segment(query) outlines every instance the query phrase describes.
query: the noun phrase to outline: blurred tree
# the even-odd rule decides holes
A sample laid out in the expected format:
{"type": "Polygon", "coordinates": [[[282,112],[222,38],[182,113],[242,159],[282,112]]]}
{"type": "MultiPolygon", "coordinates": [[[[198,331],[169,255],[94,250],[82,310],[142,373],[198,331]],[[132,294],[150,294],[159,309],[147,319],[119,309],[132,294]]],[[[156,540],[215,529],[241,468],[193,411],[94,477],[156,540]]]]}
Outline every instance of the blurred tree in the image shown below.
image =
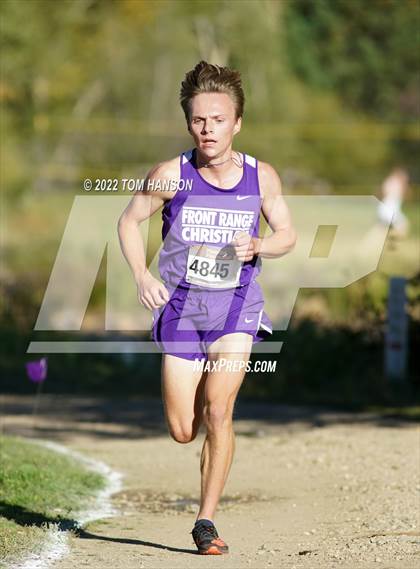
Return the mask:
{"type": "Polygon", "coordinates": [[[363,109],[374,115],[380,120],[418,119],[420,106],[419,52],[420,3],[416,0],[371,0],[368,4],[363,0],[294,0],[287,3],[285,14],[285,27],[287,39],[287,54],[293,69],[309,85],[327,90],[336,90],[344,101],[356,109],[363,109]]]}
{"type": "Polygon", "coordinates": [[[281,170],[307,171],[309,180],[327,180],[333,192],[359,191],[364,193],[382,178],[390,164],[403,153],[414,156],[417,140],[393,122],[414,116],[418,96],[416,40],[417,2],[408,0],[373,0],[367,5],[360,0],[310,1],[249,0],[245,2],[172,0],[85,0],[58,2],[47,0],[5,0],[0,3],[2,58],[0,96],[3,104],[2,129],[4,165],[2,173],[6,195],[15,201],[33,188],[56,190],[63,188],[78,191],[83,177],[142,175],[152,163],[172,156],[190,144],[178,100],[180,83],[184,75],[201,58],[241,70],[246,97],[244,128],[235,143],[281,170]]]}

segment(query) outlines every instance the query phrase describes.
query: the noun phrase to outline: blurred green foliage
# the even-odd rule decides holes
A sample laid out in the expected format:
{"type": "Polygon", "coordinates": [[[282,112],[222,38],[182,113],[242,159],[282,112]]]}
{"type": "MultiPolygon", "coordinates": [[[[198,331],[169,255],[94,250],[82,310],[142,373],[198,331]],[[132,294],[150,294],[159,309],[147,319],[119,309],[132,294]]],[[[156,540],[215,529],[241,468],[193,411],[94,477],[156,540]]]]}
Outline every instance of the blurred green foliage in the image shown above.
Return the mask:
{"type": "MultiPolygon", "coordinates": [[[[349,406],[410,404],[420,398],[420,387],[418,375],[418,345],[420,341],[420,276],[416,272],[417,236],[420,219],[418,204],[411,204],[404,209],[411,223],[412,232],[408,238],[387,242],[377,271],[344,288],[301,289],[288,331],[275,333],[274,340],[285,342],[279,356],[254,354],[253,359],[277,359],[277,368],[274,374],[248,374],[241,391],[241,397],[268,401],[349,406]],[[389,279],[394,274],[404,275],[408,278],[409,350],[407,382],[393,385],[385,378],[383,369],[384,349],[383,341],[386,322],[386,307],[389,279]]],[[[23,362],[37,357],[25,353],[32,340],[125,340],[144,341],[149,339],[149,332],[122,335],[103,331],[106,290],[106,262],[102,264],[89,304],[87,314],[96,325],[96,329],[85,328],[81,333],[32,332],[48,280],[70,203],[63,200],[59,214],[38,238],[33,238],[30,251],[18,246],[19,255],[11,256],[8,260],[19,279],[3,288],[4,307],[0,330],[2,357],[3,390],[9,392],[32,393],[36,388],[26,377],[23,362]],[[30,259],[31,250],[38,260],[35,265],[30,259]]],[[[141,394],[155,396],[160,395],[160,354],[136,354],[130,361],[117,354],[50,354],[48,376],[44,389],[54,393],[119,394],[141,394]]],[[[37,203],[29,204],[11,219],[16,228],[20,222],[34,236],[44,213],[58,208],[59,198],[50,202],[44,197],[37,203]]],[[[154,217],[158,228],[159,214],[154,217]]]]}
{"type": "Polygon", "coordinates": [[[297,74],[308,84],[316,88],[336,91],[344,101],[354,109],[365,111],[380,120],[417,120],[418,114],[420,80],[418,72],[419,66],[419,55],[415,47],[420,25],[420,8],[417,0],[371,0],[368,5],[362,0],[293,0],[287,4],[285,23],[289,60],[297,74]]]}
{"type": "Polygon", "coordinates": [[[82,0],[56,3],[50,0],[4,0],[1,4],[2,67],[0,96],[2,101],[3,191],[13,202],[26,192],[46,190],[79,192],[83,177],[112,177],[143,172],[153,163],[172,157],[190,144],[178,98],[180,83],[184,75],[201,58],[238,68],[242,73],[246,99],[245,123],[236,144],[259,158],[274,163],[287,185],[293,176],[310,182],[307,193],[319,178],[335,193],[373,193],[391,166],[398,162],[408,166],[414,183],[418,183],[419,173],[414,152],[418,149],[419,78],[419,4],[414,0],[374,0],[368,5],[361,0],[275,1],[204,1],[82,0]]]}
{"type": "MultiPolygon", "coordinates": [[[[192,145],[178,100],[181,79],[201,58],[241,70],[246,99],[243,127],[234,146],[276,166],[287,193],[377,194],[384,177],[395,163],[407,166],[414,191],[418,185],[419,41],[420,6],[416,0],[296,0],[290,1],[86,0],[55,2],[51,0],[4,0],[0,3],[2,60],[0,81],[2,157],[1,167],[3,227],[2,244],[4,262],[1,269],[3,308],[0,333],[4,352],[5,390],[31,390],[22,373],[25,353],[74,196],[81,193],[83,178],[143,177],[152,164],[170,158],[192,145]]],[[[269,380],[250,376],[243,394],[252,397],[329,402],[379,401],[383,397],[382,352],[384,313],[389,276],[396,273],[415,277],[418,252],[419,210],[412,191],[406,210],[411,222],[411,236],[382,257],[380,270],[347,288],[300,292],[298,306],[309,306],[314,299],[323,306],[322,318],[300,311],[284,339],[286,343],[279,359],[281,369],[269,380]],[[327,364],[324,351],[338,356],[327,364]],[[316,351],[305,350],[307,344],[317,345],[316,351]]],[[[117,375],[119,389],[159,393],[159,357],[151,355],[136,359],[135,367],[126,366],[118,356],[50,356],[51,380],[46,385],[50,390],[113,391],[117,375]]],[[[88,309],[102,314],[105,294],[105,271],[102,267],[88,309]]],[[[411,315],[412,338],[418,335],[419,310],[412,308],[411,315]]],[[[158,220],[152,223],[153,236],[158,235],[158,220]]],[[[410,361],[410,378],[416,362],[410,361]]]]}

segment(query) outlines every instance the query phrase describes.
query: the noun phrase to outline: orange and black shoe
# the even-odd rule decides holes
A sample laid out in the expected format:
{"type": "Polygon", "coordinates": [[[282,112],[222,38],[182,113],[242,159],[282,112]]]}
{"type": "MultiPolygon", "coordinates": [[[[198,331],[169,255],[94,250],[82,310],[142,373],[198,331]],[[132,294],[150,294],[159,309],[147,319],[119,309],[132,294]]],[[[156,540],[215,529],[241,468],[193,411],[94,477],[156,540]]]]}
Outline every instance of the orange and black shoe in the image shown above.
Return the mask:
{"type": "Polygon", "coordinates": [[[227,554],[229,551],[227,544],[220,538],[214,525],[210,520],[200,519],[196,523],[191,533],[198,549],[198,553],[205,555],[216,555],[227,554]]]}

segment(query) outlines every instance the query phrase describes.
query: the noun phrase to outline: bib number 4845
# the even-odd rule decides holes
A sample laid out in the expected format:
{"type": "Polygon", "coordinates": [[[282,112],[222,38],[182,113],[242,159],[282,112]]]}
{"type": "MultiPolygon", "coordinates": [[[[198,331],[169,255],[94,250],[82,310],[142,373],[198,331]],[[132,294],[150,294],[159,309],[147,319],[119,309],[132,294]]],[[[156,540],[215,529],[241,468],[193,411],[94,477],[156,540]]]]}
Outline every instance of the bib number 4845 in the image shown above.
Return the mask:
{"type": "Polygon", "coordinates": [[[199,274],[204,277],[211,275],[215,277],[219,277],[223,279],[227,278],[229,271],[228,269],[229,265],[228,263],[221,263],[217,262],[211,263],[208,261],[195,259],[189,267],[190,270],[197,274],[199,274]]]}

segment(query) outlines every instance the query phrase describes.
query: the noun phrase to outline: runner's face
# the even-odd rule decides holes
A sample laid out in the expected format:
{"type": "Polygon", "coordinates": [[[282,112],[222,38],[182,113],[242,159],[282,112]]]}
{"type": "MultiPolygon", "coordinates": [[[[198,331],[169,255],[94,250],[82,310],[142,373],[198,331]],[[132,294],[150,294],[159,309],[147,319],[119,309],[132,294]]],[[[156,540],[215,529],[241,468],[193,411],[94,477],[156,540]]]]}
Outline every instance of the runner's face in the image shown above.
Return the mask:
{"type": "Polygon", "coordinates": [[[223,154],[231,145],[235,134],[240,130],[241,122],[241,118],[235,119],[235,109],[234,104],[230,96],[224,93],[202,93],[194,97],[191,102],[191,118],[189,127],[189,131],[193,138],[196,146],[203,155],[213,158],[223,154]]]}

